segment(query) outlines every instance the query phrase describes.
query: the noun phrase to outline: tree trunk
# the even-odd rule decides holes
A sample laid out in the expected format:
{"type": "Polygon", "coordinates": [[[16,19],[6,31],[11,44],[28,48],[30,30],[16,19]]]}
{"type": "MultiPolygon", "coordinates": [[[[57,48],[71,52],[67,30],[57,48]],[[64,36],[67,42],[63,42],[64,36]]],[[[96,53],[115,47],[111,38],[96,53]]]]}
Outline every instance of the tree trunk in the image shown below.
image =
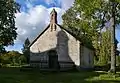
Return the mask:
{"type": "Polygon", "coordinates": [[[112,10],[111,14],[112,12],[111,23],[111,65],[110,72],[115,74],[116,72],[116,61],[115,48],[115,10],[116,6],[115,8],[115,2],[113,0],[112,5],[112,10]]]}

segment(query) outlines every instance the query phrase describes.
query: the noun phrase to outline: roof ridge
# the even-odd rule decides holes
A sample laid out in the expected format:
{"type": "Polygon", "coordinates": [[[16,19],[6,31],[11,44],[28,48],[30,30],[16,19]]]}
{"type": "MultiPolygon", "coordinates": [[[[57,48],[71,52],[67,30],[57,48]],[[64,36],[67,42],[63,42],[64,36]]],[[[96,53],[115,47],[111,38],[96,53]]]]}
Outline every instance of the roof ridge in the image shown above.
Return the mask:
{"type": "Polygon", "coordinates": [[[35,38],[31,43],[29,46],[29,47],[33,45],[33,44],[44,32],[49,28],[50,24],[48,24],[48,25],[39,35],[38,34],[36,38],[35,36],[35,38]]]}

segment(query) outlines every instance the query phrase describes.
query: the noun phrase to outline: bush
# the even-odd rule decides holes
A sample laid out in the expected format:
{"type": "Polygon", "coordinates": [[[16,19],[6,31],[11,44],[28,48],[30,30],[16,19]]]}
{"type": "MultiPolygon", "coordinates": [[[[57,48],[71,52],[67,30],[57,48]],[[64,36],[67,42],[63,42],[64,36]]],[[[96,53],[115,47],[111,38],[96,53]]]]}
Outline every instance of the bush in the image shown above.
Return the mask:
{"type": "Polygon", "coordinates": [[[19,66],[26,63],[26,59],[25,56],[16,51],[12,51],[8,52],[4,54],[0,57],[1,60],[0,60],[2,64],[2,66],[5,65],[10,64],[10,66],[19,66]]]}

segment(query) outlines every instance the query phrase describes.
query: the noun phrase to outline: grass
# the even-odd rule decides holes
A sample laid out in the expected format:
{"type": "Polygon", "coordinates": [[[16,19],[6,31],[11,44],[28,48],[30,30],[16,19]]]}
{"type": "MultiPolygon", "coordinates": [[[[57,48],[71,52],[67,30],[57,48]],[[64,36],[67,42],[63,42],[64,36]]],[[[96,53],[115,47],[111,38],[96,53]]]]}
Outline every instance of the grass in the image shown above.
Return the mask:
{"type": "Polygon", "coordinates": [[[120,83],[120,77],[118,76],[119,77],[114,77],[110,75],[107,74],[107,72],[96,72],[88,71],[84,72],[86,71],[74,72],[42,72],[35,70],[37,71],[33,70],[35,71],[20,71],[20,69],[18,68],[1,68],[0,71],[0,83],[120,83]]]}

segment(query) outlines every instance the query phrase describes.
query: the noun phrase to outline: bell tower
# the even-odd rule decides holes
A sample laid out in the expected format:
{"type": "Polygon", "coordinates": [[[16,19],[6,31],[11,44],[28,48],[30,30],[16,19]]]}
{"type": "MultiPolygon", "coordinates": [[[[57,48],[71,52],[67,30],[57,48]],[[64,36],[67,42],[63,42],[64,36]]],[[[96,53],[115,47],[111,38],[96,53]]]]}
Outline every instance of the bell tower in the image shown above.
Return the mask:
{"type": "Polygon", "coordinates": [[[57,18],[57,12],[55,10],[54,8],[50,14],[51,15],[50,22],[51,31],[56,30],[57,18]]]}

